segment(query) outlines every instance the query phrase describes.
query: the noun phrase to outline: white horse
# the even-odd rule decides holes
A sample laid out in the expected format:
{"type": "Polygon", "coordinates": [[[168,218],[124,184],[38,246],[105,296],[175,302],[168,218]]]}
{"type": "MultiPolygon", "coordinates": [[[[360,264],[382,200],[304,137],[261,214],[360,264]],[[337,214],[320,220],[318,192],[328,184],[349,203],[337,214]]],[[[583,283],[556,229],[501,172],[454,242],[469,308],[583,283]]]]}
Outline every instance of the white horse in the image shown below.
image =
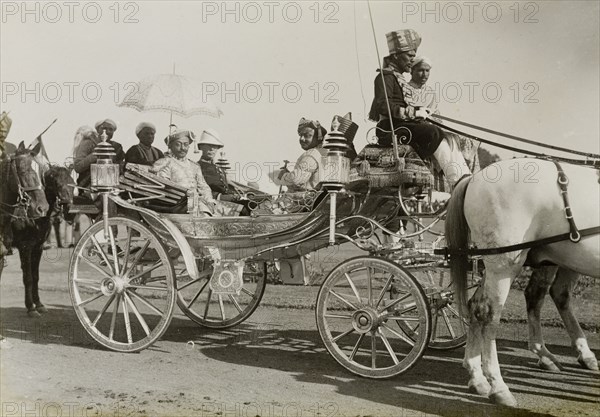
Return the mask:
{"type": "MultiPolygon", "coordinates": [[[[531,283],[527,291],[530,325],[529,348],[540,357],[540,365],[546,369],[560,369],[557,360],[546,348],[542,339],[539,318],[540,300],[549,288],[577,352],[580,364],[589,369],[598,369],[597,362],[570,307],[569,296],[579,273],[600,278],[600,234],[583,236],[578,243],[567,240],[500,254],[484,256],[485,277],[480,288],[468,303],[470,323],[463,365],[470,374],[469,389],[483,395],[489,395],[490,399],[500,405],[516,406],[516,400],[503,380],[500,373],[495,340],[502,310],[512,282],[526,261],[535,268],[531,283]]],[[[539,159],[515,159],[497,162],[458,184],[449,203],[445,232],[451,257],[451,272],[460,305],[465,309],[467,256],[461,251],[469,247],[469,242],[479,248],[497,248],[541,239],[570,232],[569,223],[565,215],[565,206],[557,180],[559,171],[553,162],[539,159]]],[[[563,163],[562,167],[569,180],[568,192],[574,220],[579,230],[600,226],[600,170],[563,163]]]]}

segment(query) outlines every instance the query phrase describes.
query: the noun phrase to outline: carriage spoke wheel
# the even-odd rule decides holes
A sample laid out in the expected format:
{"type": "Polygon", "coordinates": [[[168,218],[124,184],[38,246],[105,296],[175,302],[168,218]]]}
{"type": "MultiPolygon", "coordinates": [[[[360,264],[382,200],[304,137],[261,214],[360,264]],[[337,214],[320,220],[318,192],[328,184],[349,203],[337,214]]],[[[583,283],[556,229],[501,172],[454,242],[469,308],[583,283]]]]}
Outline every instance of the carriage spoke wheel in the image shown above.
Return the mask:
{"type": "Polygon", "coordinates": [[[242,289],[237,293],[227,294],[217,294],[212,291],[209,284],[212,275],[213,269],[206,261],[201,263],[199,278],[192,279],[185,273],[177,274],[177,304],[185,315],[198,324],[205,327],[219,329],[226,329],[237,325],[243,322],[256,310],[264,294],[267,278],[267,265],[263,262],[255,262],[247,261],[244,268],[242,289]]]}
{"type": "MultiPolygon", "coordinates": [[[[428,347],[438,350],[449,350],[464,346],[466,341],[468,326],[468,319],[460,315],[459,308],[454,299],[454,292],[451,281],[449,268],[435,267],[436,268],[409,269],[411,273],[423,287],[427,295],[431,309],[432,323],[431,336],[428,347]]],[[[405,335],[412,340],[416,339],[420,329],[415,323],[399,321],[398,325],[405,335]]],[[[470,273],[468,284],[468,298],[472,296],[478,287],[481,280],[480,274],[470,273]]],[[[393,298],[398,296],[392,293],[393,298]]]]}
{"type": "Polygon", "coordinates": [[[82,236],[75,248],[69,265],[69,287],[72,304],[80,321],[88,333],[102,345],[113,350],[123,352],[134,352],[142,350],[152,344],[162,336],[171,321],[175,302],[174,270],[163,244],[155,233],[142,224],[128,218],[114,217],[109,219],[109,235],[105,236],[103,221],[93,224],[82,236]]]}
{"type": "Polygon", "coordinates": [[[408,370],[421,358],[429,340],[429,334],[431,322],[430,309],[424,292],[414,277],[401,267],[385,259],[373,257],[358,257],[343,262],[332,270],[322,285],[317,298],[316,319],[319,332],[327,349],[337,362],[350,371],[361,376],[372,378],[386,378],[398,375],[408,370]],[[396,323],[401,321],[413,323],[421,329],[413,340],[399,330],[396,323]],[[397,296],[392,298],[391,288],[395,288],[397,296]]]}

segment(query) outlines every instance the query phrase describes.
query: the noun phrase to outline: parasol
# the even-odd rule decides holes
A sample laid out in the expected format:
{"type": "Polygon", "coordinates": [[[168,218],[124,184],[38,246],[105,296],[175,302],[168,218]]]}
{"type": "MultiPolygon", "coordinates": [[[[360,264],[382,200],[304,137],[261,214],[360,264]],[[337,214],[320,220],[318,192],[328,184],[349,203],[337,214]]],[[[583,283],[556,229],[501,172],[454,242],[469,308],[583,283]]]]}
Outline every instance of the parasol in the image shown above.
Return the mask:
{"type": "Polygon", "coordinates": [[[170,112],[172,117],[173,113],[185,118],[195,115],[202,115],[217,118],[224,114],[207,96],[201,81],[172,73],[174,74],[161,74],[143,80],[137,83],[135,90],[126,96],[119,106],[133,108],[141,112],[154,111],[170,112]]]}

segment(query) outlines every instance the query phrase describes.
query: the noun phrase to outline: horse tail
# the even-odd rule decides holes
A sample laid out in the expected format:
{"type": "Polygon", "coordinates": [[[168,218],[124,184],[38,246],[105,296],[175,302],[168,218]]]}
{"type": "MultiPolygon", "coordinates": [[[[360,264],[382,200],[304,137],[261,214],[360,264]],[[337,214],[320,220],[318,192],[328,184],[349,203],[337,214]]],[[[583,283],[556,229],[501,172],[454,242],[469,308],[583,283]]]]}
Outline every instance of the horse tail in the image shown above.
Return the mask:
{"type": "Polygon", "coordinates": [[[466,192],[469,183],[468,179],[462,179],[456,186],[449,201],[445,224],[445,236],[450,256],[450,271],[459,309],[462,313],[466,312],[467,292],[467,283],[468,257],[466,253],[468,246],[469,228],[464,213],[464,204],[466,192]],[[451,253],[454,251],[462,251],[459,253],[451,253]]]}

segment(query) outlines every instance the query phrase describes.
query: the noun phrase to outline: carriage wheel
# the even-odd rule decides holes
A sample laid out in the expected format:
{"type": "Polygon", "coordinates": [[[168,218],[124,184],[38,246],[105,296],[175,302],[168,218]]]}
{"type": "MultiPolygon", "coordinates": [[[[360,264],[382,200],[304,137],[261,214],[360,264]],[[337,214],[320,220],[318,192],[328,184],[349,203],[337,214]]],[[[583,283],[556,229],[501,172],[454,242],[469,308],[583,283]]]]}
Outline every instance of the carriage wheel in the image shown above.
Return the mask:
{"type": "Polygon", "coordinates": [[[164,245],[156,234],[145,226],[131,219],[120,217],[109,218],[109,236],[105,237],[103,221],[93,224],[81,237],[74,250],[69,267],[69,285],[71,300],[80,321],[88,333],[102,345],[113,350],[123,352],[133,352],[140,351],[151,345],[163,335],[172,318],[175,300],[174,270],[164,245]]]}
{"type": "Polygon", "coordinates": [[[183,273],[177,275],[177,304],[185,315],[198,324],[205,327],[219,329],[226,329],[237,325],[243,322],[256,310],[263,296],[267,280],[267,265],[263,262],[255,262],[247,261],[244,268],[242,289],[238,293],[230,294],[217,294],[212,291],[209,284],[213,270],[211,264],[199,269],[201,273],[197,279],[191,280],[187,274],[183,273]]]}
{"type": "Polygon", "coordinates": [[[361,376],[372,378],[387,378],[401,374],[411,368],[421,357],[428,343],[431,323],[430,308],[422,288],[413,276],[401,267],[385,259],[373,257],[357,257],[343,262],[333,269],[322,284],[317,300],[316,316],[318,329],[326,348],[336,361],[350,371],[361,376]],[[413,340],[399,330],[396,323],[402,321],[413,323],[421,329],[413,340]],[[398,296],[392,297],[392,287],[398,296]]]}
{"type": "MultiPolygon", "coordinates": [[[[464,346],[466,341],[468,326],[468,319],[461,316],[458,307],[455,303],[449,268],[433,267],[434,268],[409,269],[424,289],[428,297],[431,308],[432,323],[431,336],[428,347],[439,350],[449,350],[464,346]]],[[[401,329],[411,340],[415,340],[420,330],[414,323],[399,321],[398,324],[401,329]]],[[[478,287],[481,277],[477,274],[470,274],[468,285],[468,298],[472,296],[478,287]]]]}

